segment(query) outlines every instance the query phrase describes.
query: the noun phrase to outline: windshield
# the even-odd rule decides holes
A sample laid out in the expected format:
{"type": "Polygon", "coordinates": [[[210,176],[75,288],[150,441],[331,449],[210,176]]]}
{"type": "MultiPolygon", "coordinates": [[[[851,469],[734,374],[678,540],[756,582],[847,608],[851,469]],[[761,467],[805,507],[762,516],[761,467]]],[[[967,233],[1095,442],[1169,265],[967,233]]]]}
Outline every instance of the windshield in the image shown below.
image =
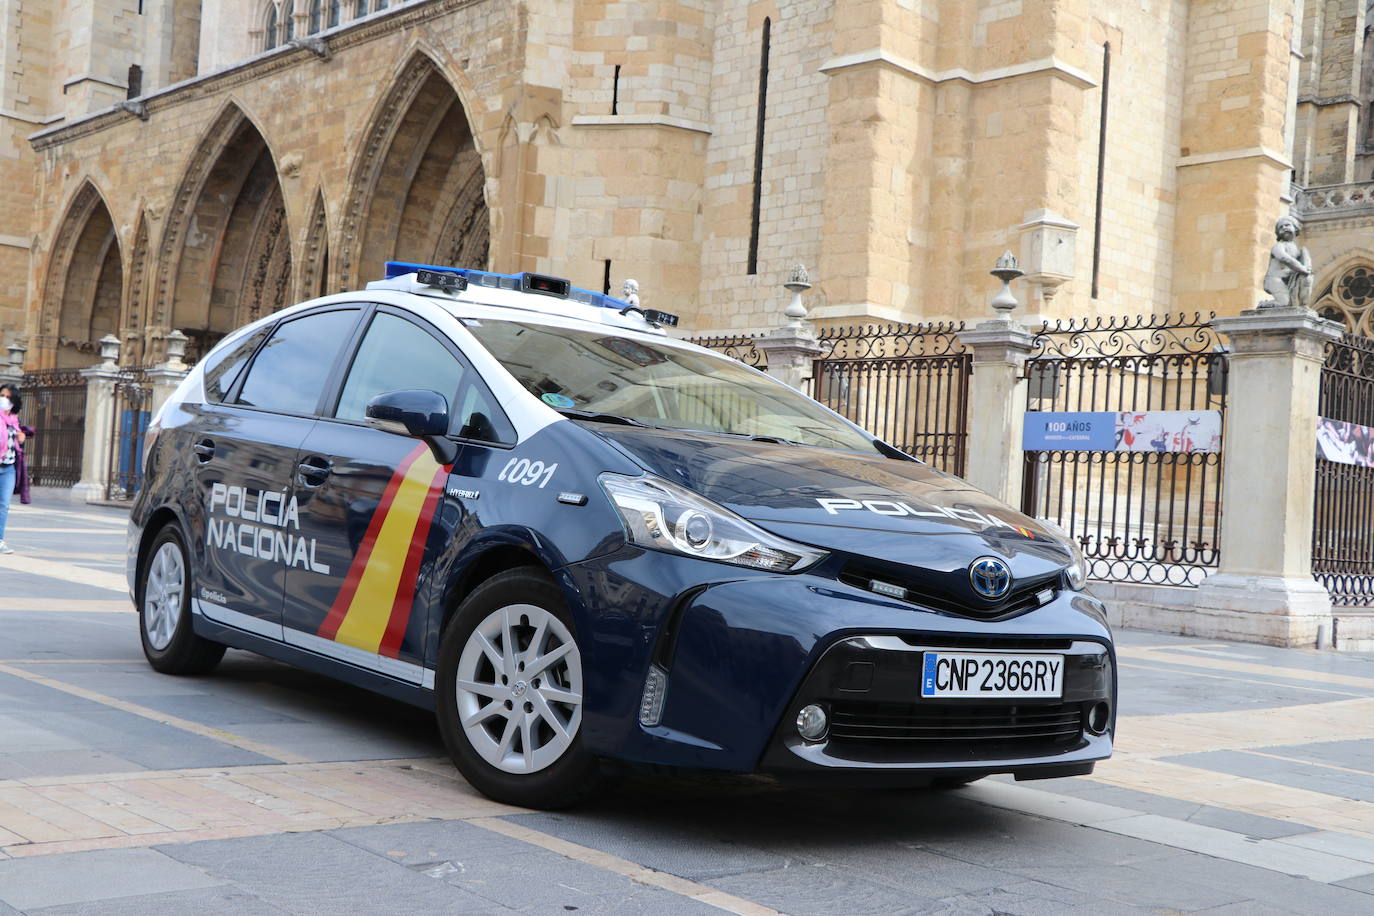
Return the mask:
{"type": "Polygon", "coordinates": [[[591,420],[624,421],[658,427],[693,430],[869,453],[878,452],[872,438],[837,418],[803,395],[730,359],[692,352],[678,347],[622,337],[613,330],[586,331],[508,321],[464,318],[467,328],[522,385],[555,409],[591,420]]]}

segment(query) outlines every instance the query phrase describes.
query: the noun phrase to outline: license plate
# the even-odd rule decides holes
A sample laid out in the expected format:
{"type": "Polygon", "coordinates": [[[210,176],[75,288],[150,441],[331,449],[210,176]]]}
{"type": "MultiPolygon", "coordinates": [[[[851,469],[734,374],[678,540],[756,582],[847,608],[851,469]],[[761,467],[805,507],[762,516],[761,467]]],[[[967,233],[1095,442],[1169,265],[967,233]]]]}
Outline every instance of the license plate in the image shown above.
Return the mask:
{"type": "Polygon", "coordinates": [[[988,653],[925,652],[920,687],[920,696],[932,698],[1058,698],[1062,696],[1064,660],[1063,655],[1043,655],[988,653]]]}

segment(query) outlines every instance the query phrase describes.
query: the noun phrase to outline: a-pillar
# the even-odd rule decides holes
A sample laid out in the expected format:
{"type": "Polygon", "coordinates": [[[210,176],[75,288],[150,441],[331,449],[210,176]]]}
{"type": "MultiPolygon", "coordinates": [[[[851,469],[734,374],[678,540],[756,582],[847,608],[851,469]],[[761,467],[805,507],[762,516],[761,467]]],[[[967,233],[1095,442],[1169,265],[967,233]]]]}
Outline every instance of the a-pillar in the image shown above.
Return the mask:
{"type": "Polygon", "coordinates": [[[1033,336],[1019,323],[1010,319],[995,319],[980,323],[971,330],[960,333],[958,338],[972,354],[973,373],[971,378],[968,408],[968,441],[965,479],[976,487],[1012,506],[1019,506],[1022,493],[1023,462],[1021,446],[1026,399],[1025,363],[1031,351],[1033,336]]]}
{"type": "Polygon", "coordinates": [[[101,363],[80,371],[87,384],[87,390],[81,480],[73,488],[73,495],[87,502],[100,501],[106,498],[110,472],[115,390],[121,372],[117,364],[121,342],[112,335],[106,335],[100,342],[101,363]]]}
{"type": "Polygon", "coordinates": [[[167,359],[145,371],[150,384],[151,392],[149,411],[154,417],[187,375],[190,368],[183,360],[188,338],[180,331],[175,329],[163,337],[167,359]]]}
{"type": "Polygon", "coordinates": [[[1286,646],[1315,646],[1321,629],[1331,624],[1331,602],[1327,592],[1311,575],[1311,555],[1319,388],[1326,343],[1340,336],[1340,326],[1303,309],[1269,308],[1248,310],[1236,317],[1215,319],[1211,326],[1229,339],[1228,404],[1222,468],[1222,501],[1219,568],[1199,586],[1190,633],[1286,646]]]}

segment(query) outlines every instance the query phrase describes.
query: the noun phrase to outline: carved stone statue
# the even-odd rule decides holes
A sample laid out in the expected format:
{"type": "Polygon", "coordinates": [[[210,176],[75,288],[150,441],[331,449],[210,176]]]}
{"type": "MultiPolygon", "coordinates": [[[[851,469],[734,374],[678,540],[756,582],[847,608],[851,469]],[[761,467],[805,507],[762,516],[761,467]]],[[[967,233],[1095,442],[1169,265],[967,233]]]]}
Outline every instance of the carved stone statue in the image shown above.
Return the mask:
{"type": "Polygon", "coordinates": [[[640,305],[639,286],[638,280],[633,279],[626,279],[623,284],[622,288],[621,299],[637,309],[640,305]]]}
{"type": "Polygon", "coordinates": [[[1263,289],[1274,298],[1260,303],[1260,307],[1285,307],[1306,308],[1311,295],[1311,258],[1307,249],[1299,246],[1295,240],[1300,230],[1297,222],[1288,216],[1279,218],[1275,225],[1276,242],[1271,251],[1271,258],[1263,283],[1263,289]]]}

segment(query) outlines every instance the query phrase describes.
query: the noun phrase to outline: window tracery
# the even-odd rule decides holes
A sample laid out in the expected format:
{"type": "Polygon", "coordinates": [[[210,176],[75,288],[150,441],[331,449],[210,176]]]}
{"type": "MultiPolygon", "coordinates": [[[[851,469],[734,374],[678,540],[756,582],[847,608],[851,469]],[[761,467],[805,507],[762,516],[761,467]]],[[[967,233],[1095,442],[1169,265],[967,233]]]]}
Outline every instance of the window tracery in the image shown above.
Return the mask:
{"type": "Polygon", "coordinates": [[[1365,336],[1374,336],[1374,264],[1358,262],[1345,268],[1323,288],[1313,307],[1320,316],[1343,324],[1348,331],[1365,336]]]}

